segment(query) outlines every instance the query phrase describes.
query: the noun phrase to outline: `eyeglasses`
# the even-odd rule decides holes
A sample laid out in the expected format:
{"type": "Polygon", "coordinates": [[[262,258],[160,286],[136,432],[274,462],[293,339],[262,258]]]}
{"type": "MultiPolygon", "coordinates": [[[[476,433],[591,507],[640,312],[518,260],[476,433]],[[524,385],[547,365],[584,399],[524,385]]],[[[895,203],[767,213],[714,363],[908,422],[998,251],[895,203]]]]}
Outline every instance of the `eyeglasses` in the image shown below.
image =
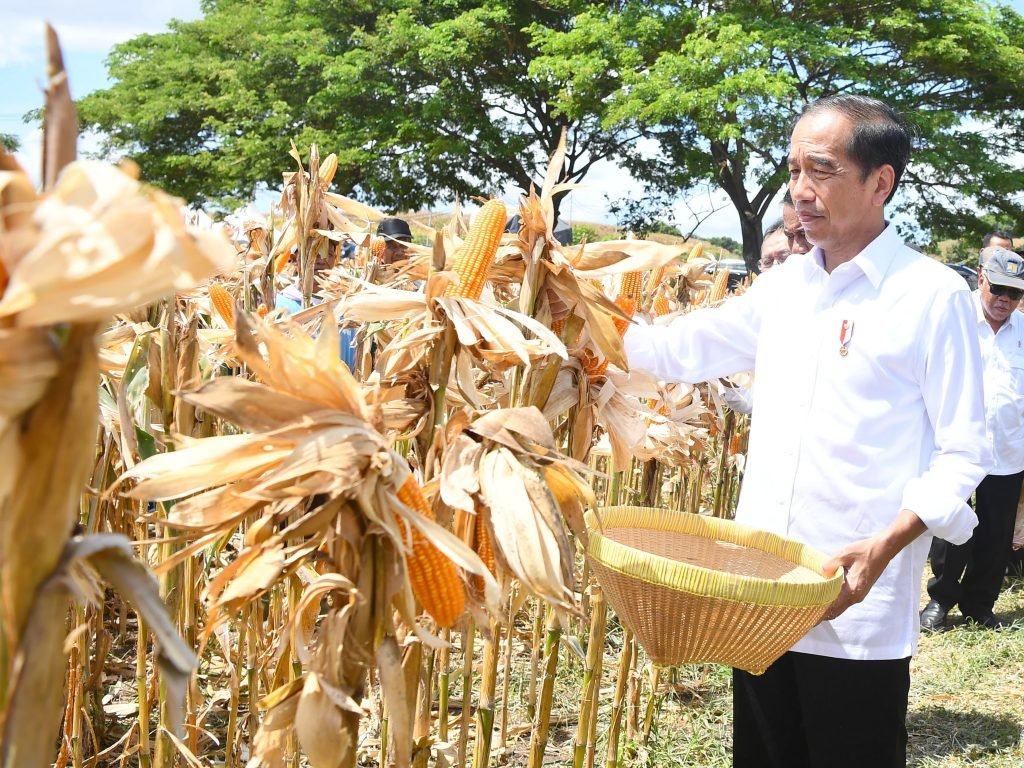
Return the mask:
{"type": "Polygon", "coordinates": [[[1024,295],[1024,290],[1007,286],[994,284],[988,280],[989,290],[993,296],[1006,296],[1012,301],[1019,301],[1024,295]]]}
{"type": "Polygon", "coordinates": [[[775,255],[769,255],[760,259],[758,263],[761,270],[767,269],[775,265],[780,265],[784,263],[790,254],[786,253],[785,254],[775,255]]]}

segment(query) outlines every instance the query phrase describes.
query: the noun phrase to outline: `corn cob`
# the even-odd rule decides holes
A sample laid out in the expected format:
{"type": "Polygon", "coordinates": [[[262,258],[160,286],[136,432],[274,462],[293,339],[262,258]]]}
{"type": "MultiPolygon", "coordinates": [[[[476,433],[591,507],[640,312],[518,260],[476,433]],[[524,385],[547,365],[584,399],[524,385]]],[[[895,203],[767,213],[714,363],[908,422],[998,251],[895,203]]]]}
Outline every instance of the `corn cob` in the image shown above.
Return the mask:
{"type": "MultiPolygon", "coordinates": [[[[496,560],[492,541],[484,517],[484,509],[478,505],[476,510],[475,523],[475,551],[492,575],[497,576],[496,560]]],[[[479,593],[483,593],[485,588],[483,577],[475,575],[472,580],[475,590],[479,593]]]]}
{"type": "Polygon", "coordinates": [[[729,273],[728,269],[720,269],[715,275],[710,294],[710,303],[714,304],[724,299],[727,292],[729,273]]]}
{"type": "Polygon", "coordinates": [[[654,300],[653,305],[653,310],[657,316],[663,316],[671,312],[670,304],[668,298],[662,295],[658,295],[654,300]]]}
{"type": "MultiPolygon", "coordinates": [[[[464,588],[453,563],[427,538],[417,528],[412,527],[412,549],[405,561],[413,592],[428,614],[436,620],[441,627],[450,628],[464,612],[465,596],[464,588]]],[[[434,515],[414,477],[409,474],[397,494],[400,501],[413,510],[433,520],[434,515]]],[[[399,517],[399,525],[402,530],[403,538],[407,536],[408,527],[399,517]]]]}
{"type": "Polygon", "coordinates": [[[479,300],[490,267],[493,262],[506,223],[506,209],[502,200],[492,199],[485,204],[474,218],[464,243],[456,254],[453,268],[459,277],[459,285],[449,285],[445,295],[479,300]]]}
{"type": "Polygon", "coordinates": [[[651,272],[650,276],[648,279],[646,289],[649,294],[653,293],[661,284],[664,278],[666,270],[666,266],[661,266],[651,272]]]}
{"type": "Polygon", "coordinates": [[[564,328],[566,322],[564,318],[556,320],[552,321],[551,329],[554,334],[560,339],[564,328]]]}
{"type": "Polygon", "coordinates": [[[706,290],[698,290],[693,296],[691,300],[691,304],[695,306],[703,304],[707,294],[706,290]]]}
{"type": "Polygon", "coordinates": [[[632,299],[638,302],[641,296],[641,292],[643,273],[640,271],[632,271],[621,274],[620,287],[618,296],[632,299]]]}
{"type": "Polygon", "coordinates": [[[264,228],[256,228],[248,231],[249,242],[248,259],[255,259],[264,256],[268,253],[267,232],[264,228]]]}
{"type": "Polygon", "coordinates": [[[318,174],[320,183],[325,187],[329,186],[336,172],[338,165],[337,154],[331,153],[319,164],[318,174]]]}
{"type": "Polygon", "coordinates": [[[290,252],[284,249],[275,259],[273,269],[274,274],[278,274],[282,272],[289,262],[290,258],[290,252]]]}
{"type": "MultiPolygon", "coordinates": [[[[584,351],[583,365],[585,373],[591,377],[603,375],[609,363],[608,359],[603,359],[593,354],[588,350],[584,351]]],[[[631,319],[636,310],[636,300],[621,296],[614,303],[631,319]]],[[[620,338],[624,336],[630,324],[629,320],[615,316],[612,321],[620,338]]]]}
{"type": "Polygon", "coordinates": [[[230,329],[235,327],[235,310],[234,301],[226,289],[220,283],[210,283],[208,290],[209,297],[213,308],[230,329]]]}
{"type": "Polygon", "coordinates": [[[386,243],[384,238],[374,238],[371,244],[371,254],[375,259],[379,260],[383,254],[386,243]]]}
{"type": "Polygon", "coordinates": [[[704,255],[704,242],[698,242],[691,250],[690,254],[688,255],[687,262],[692,262],[703,257],[704,255]]]}
{"type": "Polygon", "coordinates": [[[256,313],[259,317],[264,318],[269,314],[269,309],[266,304],[261,303],[257,308],[256,313]]]}

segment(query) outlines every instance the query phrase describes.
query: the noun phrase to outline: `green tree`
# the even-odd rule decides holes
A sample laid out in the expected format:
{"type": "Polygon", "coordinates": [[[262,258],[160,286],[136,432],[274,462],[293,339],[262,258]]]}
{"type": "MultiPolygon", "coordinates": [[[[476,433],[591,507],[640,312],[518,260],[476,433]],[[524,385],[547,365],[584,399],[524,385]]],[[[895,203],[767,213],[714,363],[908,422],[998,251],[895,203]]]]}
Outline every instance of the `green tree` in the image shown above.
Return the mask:
{"type": "Polygon", "coordinates": [[[20,143],[16,135],[0,132],[0,148],[11,153],[15,152],[19,149],[20,143]]]}
{"type": "Polygon", "coordinates": [[[710,182],[723,188],[739,216],[745,260],[752,267],[760,250],[763,217],[785,181],[790,123],[806,102],[835,93],[860,93],[880,97],[906,113],[918,130],[919,142],[900,202],[936,237],[982,231],[982,214],[995,211],[1021,228],[1024,210],[1018,191],[1024,187],[1024,171],[1009,161],[1022,144],[1021,108],[1024,103],[1024,20],[1014,11],[975,0],[886,0],[869,4],[828,0],[715,0],[711,2],[657,2],[650,0],[596,4],[577,16],[570,30],[533,27],[534,39],[544,55],[534,61],[531,73],[566,83],[557,105],[569,115],[604,94],[610,107],[604,121],[610,129],[631,130],[656,138],[658,150],[624,159],[636,176],[662,188],[682,192],[710,182]]]}
{"type": "Polygon", "coordinates": [[[141,36],[115,47],[107,62],[112,87],[84,98],[79,106],[84,123],[106,136],[105,152],[135,158],[146,177],[193,202],[229,204],[248,198],[259,184],[278,185],[291,139],[301,146],[316,141],[323,153],[338,152],[337,188],[388,209],[426,206],[443,197],[493,194],[510,181],[525,189],[538,182],[564,128],[569,146],[562,180],[579,182],[599,159],[624,160],[634,154],[638,130],[604,128],[607,108],[599,97],[589,97],[574,115],[554,109],[553,101],[567,83],[547,76],[529,76],[536,53],[530,28],[535,23],[554,31],[565,31],[590,4],[579,0],[501,2],[494,0],[294,0],[204,0],[204,19],[172,23],[167,33],[141,36]]]}

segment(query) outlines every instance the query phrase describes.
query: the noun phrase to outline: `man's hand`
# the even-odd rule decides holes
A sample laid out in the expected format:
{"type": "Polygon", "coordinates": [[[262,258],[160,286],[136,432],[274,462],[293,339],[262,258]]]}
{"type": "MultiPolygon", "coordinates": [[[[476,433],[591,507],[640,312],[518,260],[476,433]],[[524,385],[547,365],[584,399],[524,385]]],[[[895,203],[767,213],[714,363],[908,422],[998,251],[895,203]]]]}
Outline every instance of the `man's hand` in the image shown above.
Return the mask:
{"type": "Polygon", "coordinates": [[[824,574],[830,577],[841,567],[845,568],[844,581],[840,594],[824,614],[823,621],[833,620],[847,610],[850,606],[863,601],[892,558],[927,529],[924,523],[910,510],[902,510],[891,525],[876,536],[855,542],[843,548],[822,566],[824,574]]]}

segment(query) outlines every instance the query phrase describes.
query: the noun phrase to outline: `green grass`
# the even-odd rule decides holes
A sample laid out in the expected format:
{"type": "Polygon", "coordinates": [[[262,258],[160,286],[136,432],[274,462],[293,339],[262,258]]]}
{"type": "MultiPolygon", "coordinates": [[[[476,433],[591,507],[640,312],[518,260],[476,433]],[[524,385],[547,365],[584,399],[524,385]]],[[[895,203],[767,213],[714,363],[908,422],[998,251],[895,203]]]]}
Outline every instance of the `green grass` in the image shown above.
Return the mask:
{"type": "MultiPolygon", "coordinates": [[[[952,613],[954,628],[945,633],[923,636],[913,665],[908,724],[909,735],[908,766],[915,768],[962,768],[975,765],[990,768],[1018,768],[1024,764],[1024,580],[1005,588],[996,607],[997,616],[1017,623],[1008,629],[989,631],[961,624],[957,613],[952,613]]],[[[645,744],[641,736],[621,749],[621,765],[630,768],[724,768],[731,765],[731,677],[729,669],[715,665],[686,665],[663,673],[651,737],[645,744]]],[[[582,666],[567,653],[562,653],[546,765],[572,766],[571,744],[582,676],[582,666]]],[[[601,697],[595,765],[604,768],[607,727],[622,636],[614,617],[609,624],[601,697]]],[[[500,757],[500,763],[525,766],[529,733],[523,733],[500,757]]],[[[640,723],[651,692],[641,665],[642,686],[638,719],[640,723]]],[[[513,702],[524,692],[515,681],[513,702]]]]}

